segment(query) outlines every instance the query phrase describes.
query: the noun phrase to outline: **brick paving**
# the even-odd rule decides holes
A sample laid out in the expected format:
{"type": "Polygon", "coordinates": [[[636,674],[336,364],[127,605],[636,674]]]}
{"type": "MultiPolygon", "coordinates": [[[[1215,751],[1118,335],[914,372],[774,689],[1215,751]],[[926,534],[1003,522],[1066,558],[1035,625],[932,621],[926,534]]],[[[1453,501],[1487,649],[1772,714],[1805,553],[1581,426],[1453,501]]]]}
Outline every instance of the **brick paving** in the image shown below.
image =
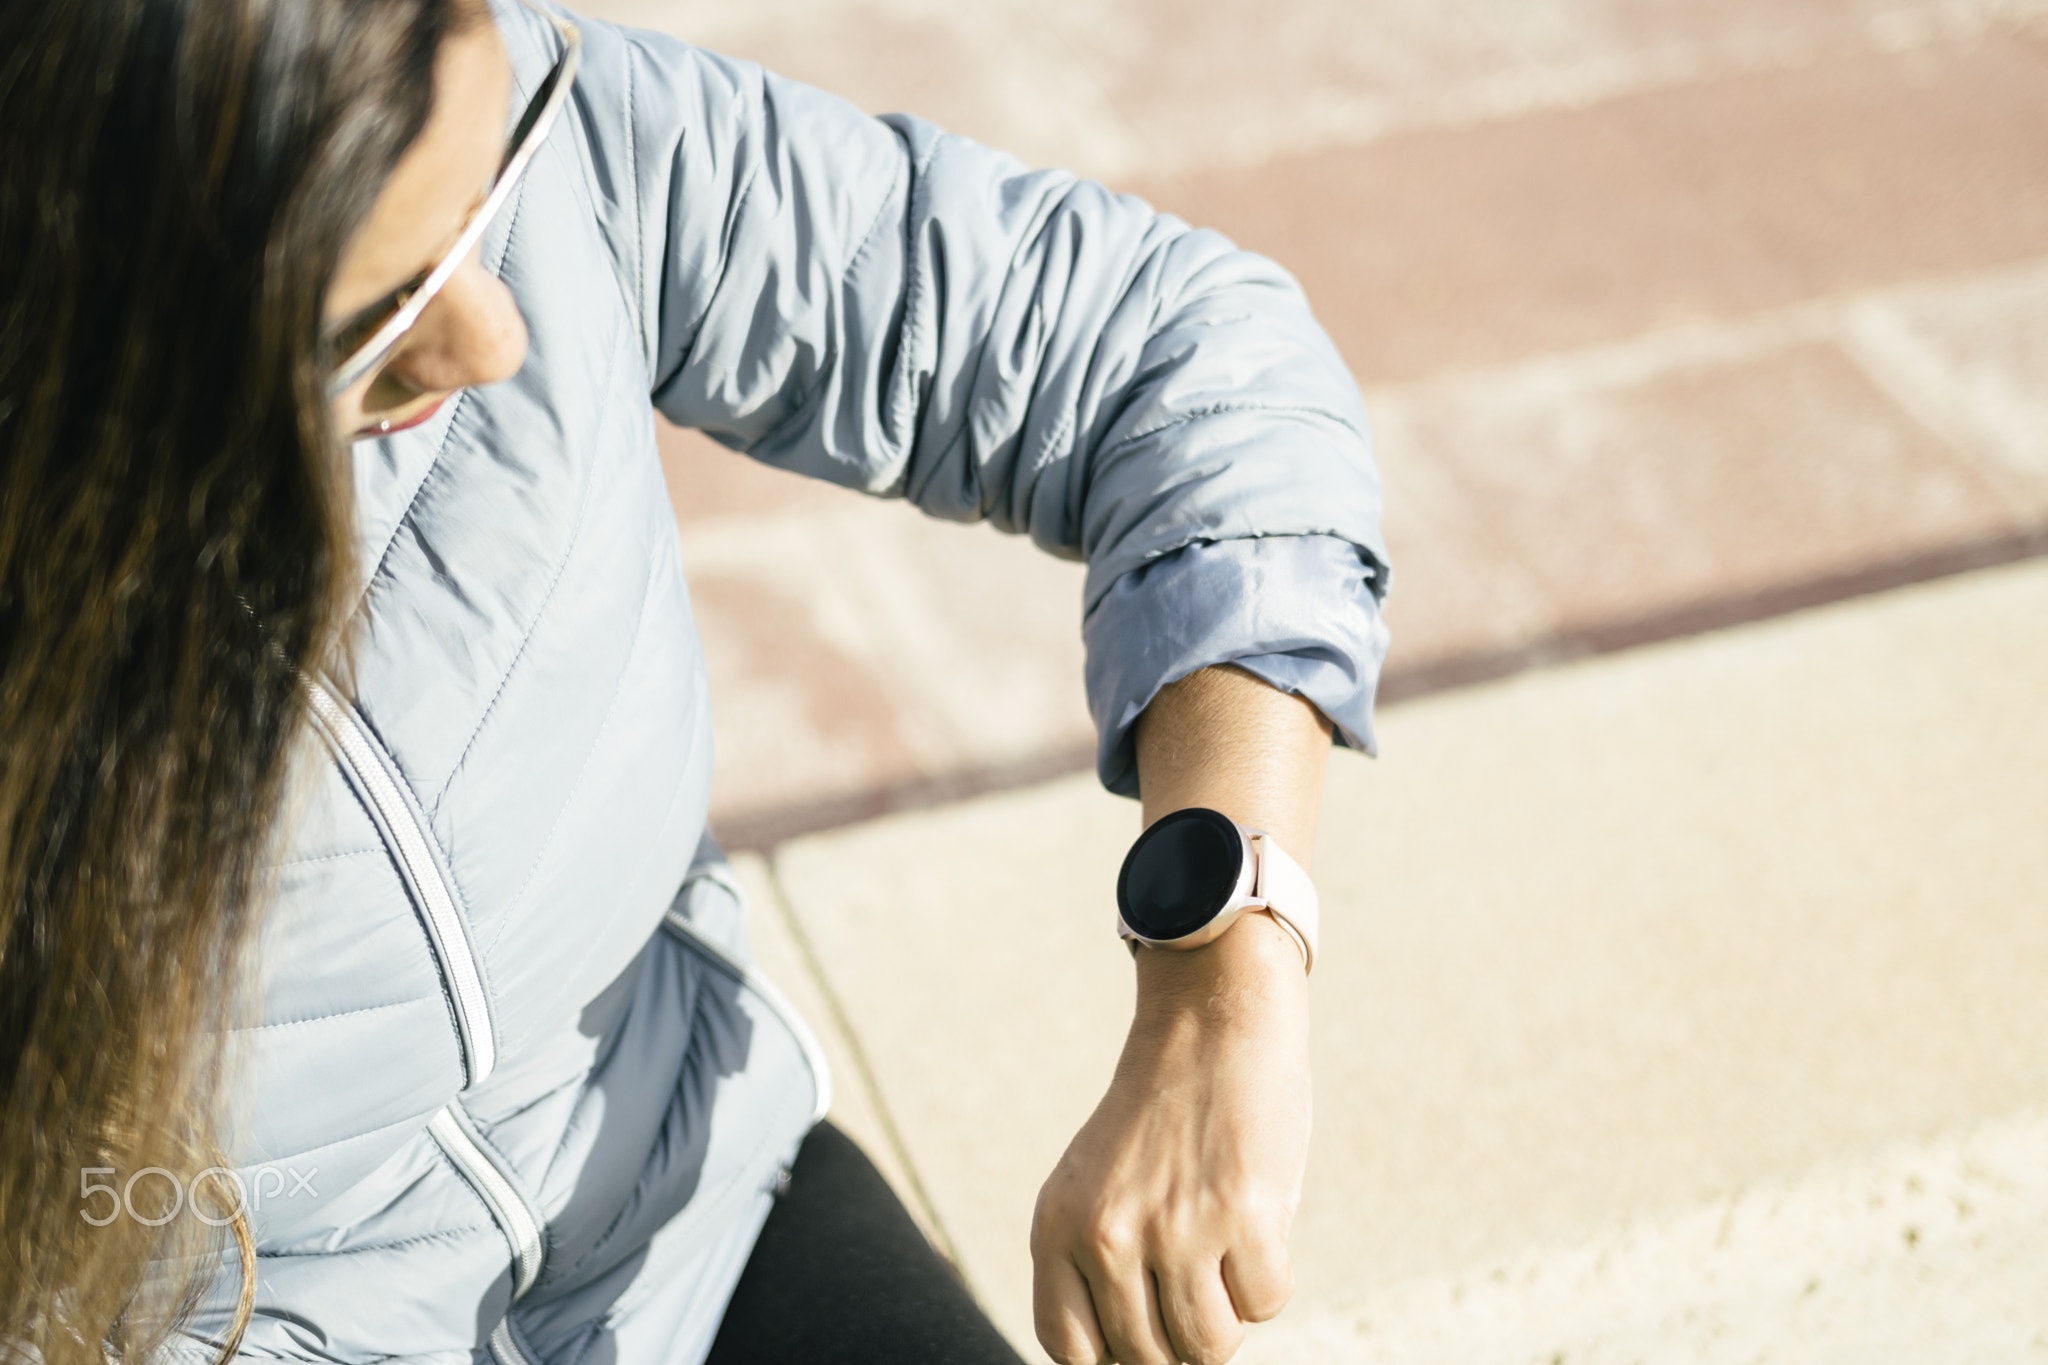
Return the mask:
{"type": "MultiPolygon", "coordinates": [[[[668,30],[838,90],[875,111],[904,107],[1036,161],[1070,165],[1274,256],[1297,274],[1367,390],[1388,483],[1387,527],[1396,567],[1388,702],[1579,655],[1687,633],[2041,551],[2048,518],[2048,107],[2048,3],[1506,1],[1204,0],[1198,22],[1165,1],[877,0],[601,0],[595,12],[668,30]]],[[[712,666],[720,750],[713,817],[736,847],[1084,767],[1091,735],[1079,685],[1078,571],[1001,536],[944,525],[750,465],[693,434],[668,431],[664,451],[712,666]]]]}

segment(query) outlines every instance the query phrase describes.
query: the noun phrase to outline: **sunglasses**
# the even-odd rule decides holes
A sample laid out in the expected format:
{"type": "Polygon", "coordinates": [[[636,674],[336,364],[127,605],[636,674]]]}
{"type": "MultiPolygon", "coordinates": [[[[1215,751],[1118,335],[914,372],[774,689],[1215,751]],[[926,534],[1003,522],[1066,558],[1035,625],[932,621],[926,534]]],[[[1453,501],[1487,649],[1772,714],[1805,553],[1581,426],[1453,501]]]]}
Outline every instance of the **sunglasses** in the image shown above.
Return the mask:
{"type": "Polygon", "coordinates": [[[324,339],[330,354],[345,356],[330,373],[326,390],[331,401],[380,366],[445,285],[506,202],[566,103],[580,58],[581,34],[577,26],[544,10],[533,0],[520,1],[551,24],[560,37],[564,48],[514,128],[496,176],[448,251],[431,267],[324,339]]]}

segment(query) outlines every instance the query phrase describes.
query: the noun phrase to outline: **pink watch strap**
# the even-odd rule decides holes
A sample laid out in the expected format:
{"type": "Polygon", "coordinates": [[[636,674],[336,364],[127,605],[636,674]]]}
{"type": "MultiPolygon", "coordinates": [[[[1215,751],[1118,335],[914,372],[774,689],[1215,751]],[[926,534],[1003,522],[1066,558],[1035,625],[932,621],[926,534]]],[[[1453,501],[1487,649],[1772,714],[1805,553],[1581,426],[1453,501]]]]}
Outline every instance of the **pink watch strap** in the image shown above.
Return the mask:
{"type": "Polygon", "coordinates": [[[1270,834],[1260,831],[1247,831],[1259,859],[1257,878],[1253,894],[1265,903],[1265,909],[1295,940],[1302,953],[1305,971],[1312,972],[1316,952],[1319,922],[1319,901],[1314,884],[1307,873],[1270,834]]]}

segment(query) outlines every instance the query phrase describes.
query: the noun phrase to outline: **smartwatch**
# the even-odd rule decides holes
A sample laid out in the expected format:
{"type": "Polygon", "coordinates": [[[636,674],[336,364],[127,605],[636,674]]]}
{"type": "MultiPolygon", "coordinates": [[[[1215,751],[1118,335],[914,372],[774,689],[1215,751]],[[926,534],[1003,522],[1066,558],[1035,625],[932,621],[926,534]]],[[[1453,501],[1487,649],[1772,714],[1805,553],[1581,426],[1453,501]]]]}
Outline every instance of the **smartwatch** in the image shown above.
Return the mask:
{"type": "Polygon", "coordinates": [[[1296,941],[1307,970],[1312,970],[1317,941],[1318,903],[1315,889],[1307,874],[1270,834],[1243,826],[1218,811],[1194,806],[1160,818],[1139,837],[1126,856],[1117,881],[1118,931],[1132,946],[1184,949],[1199,947],[1217,939],[1246,911],[1267,912],[1296,941]]]}

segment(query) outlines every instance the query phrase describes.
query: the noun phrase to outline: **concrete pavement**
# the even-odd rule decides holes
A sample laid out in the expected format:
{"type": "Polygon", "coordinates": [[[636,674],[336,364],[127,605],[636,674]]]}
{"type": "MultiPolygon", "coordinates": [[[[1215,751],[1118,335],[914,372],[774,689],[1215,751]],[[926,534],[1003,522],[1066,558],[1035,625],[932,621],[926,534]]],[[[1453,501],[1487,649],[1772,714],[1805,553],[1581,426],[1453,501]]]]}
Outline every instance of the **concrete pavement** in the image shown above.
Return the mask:
{"type": "MultiPolygon", "coordinates": [[[[1247,1361],[2043,1360],[2048,1346],[2048,822],[2048,635],[2048,564],[1993,570],[1450,693],[1388,711],[1380,761],[1338,756],[1318,847],[1326,929],[1316,991],[1317,1135],[1295,1236],[1298,1298],[1286,1318],[1255,1336],[1247,1361]]],[[[1083,776],[785,843],[757,871],[773,883],[763,933],[802,939],[812,998],[828,995],[852,1106],[841,1120],[882,1153],[1006,1329],[1030,1343],[1027,1225],[1037,1186],[1105,1085],[1129,1015],[1130,964],[1109,937],[1109,890],[1136,813],[1083,776]],[[973,926],[1030,922],[1034,933],[995,952],[972,946],[973,926]]]]}

